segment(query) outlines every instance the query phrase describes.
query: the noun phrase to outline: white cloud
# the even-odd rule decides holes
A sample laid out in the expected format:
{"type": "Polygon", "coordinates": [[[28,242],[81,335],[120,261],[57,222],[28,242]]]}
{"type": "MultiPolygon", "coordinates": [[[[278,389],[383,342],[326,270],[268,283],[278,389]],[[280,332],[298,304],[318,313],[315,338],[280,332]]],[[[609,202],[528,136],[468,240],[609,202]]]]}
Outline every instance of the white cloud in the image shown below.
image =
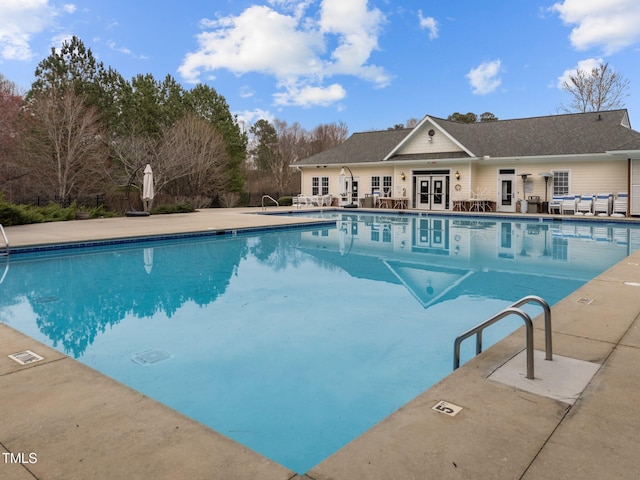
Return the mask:
{"type": "Polygon", "coordinates": [[[366,64],[372,52],[378,49],[378,36],[381,32],[381,25],[385,18],[378,9],[369,10],[367,0],[323,0],[321,6],[320,29],[325,35],[337,35],[338,45],[331,54],[333,61],[327,68],[327,73],[353,75],[372,82],[380,86],[387,86],[390,80],[383,68],[366,64]]]}
{"type": "Polygon", "coordinates": [[[206,31],[198,35],[199,51],[187,54],[178,72],[188,81],[196,81],[202,71],[221,69],[227,69],[239,75],[250,72],[266,73],[281,78],[319,73],[322,69],[318,54],[323,47],[320,36],[316,32],[299,29],[298,23],[294,17],[283,15],[265,6],[252,6],[236,17],[223,17],[217,20],[204,20],[203,27],[213,27],[214,31],[206,31]]]}
{"type": "Polygon", "coordinates": [[[420,28],[425,29],[429,31],[429,38],[432,40],[438,38],[439,34],[438,29],[438,24],[436,20],[432,17],[424,17],[422,12],[420,9],[418,13],[420,28]]]}
{"type": "Polygon", "coordinates": [[[247,85],[243,85],[245,86],[240,87],[239,92],[240,97],[243,98],[248,98],[253,97],[255,93],[253,89],[249,86],[247,85]]]}
{"type": "Polygon", "coordinates": [[[0,58],[15,60],[29,60],[33,55],[29,43],[33,35],[42,32],[52,21],[54,14],[54,9],[49,5],[48,0],[3,0],[0,4],[0,45],[0,58]]]}
{"type": "Polygon", "coordinates": [[[140,60],[145,60],[149,58],[145,55],[137,54],[127,47],[118,46],[114,40],[110,40],[105,43],[109,49],[127,56],[140,60]]]}
{"type": "Polygon", "coordinates": [[[200,22],[204,31],[198,35],[198,50],[186,55],[178,71],[186,81],[197,82],[202,73],[225,69],[239,75],[256,72],[275,77],[277,87],[283,90],[273,96],[277,105],[327,105],[346,97],[345,89],[337,83],[324,87],[325,79],[338,75],[348,75],[364,79],[380,87],[388,85],[390,78],[383,68],[368,63],[371,53],[378,48],[378,38],[384,18],[378,9],[369,9],[367,0],[323,0],[317,12],[308,11],[315,1],[269,0],[270,6],[251,6],[237,16],[228,16],[200,22]]]}
{"type": "Polygon", "coordinates": [[[496,90],[501,85],[501,79],[499,75],[501,71],[501,61],[500,59],[488,62],[485,62],[474,68],[466,75],[472,88],[473,94],[482,95],[490,93],[496,90]]]}
{"type": "Polygon", "coordinates": [[[603,62],[603,58],[590,58],[578,62],[577,66],[575,68],[566,70],[565,71],[562,76],[558,77],[557,88],[562,89],[564,83],[569,81],[571,76],[576,74],[578,70],[582,70],[586,72],[590,72],[594,68],[598,68],[603,62]]]}
{"type": "Polygon", "coordinates": [[[271,112],[261,109],[257,109],[253,110],[247,110],[234,113],[243,129],[246,133],[252,124],[261,119],[267,120],[272,124],[276,117],[271,112]]]}
{"type": "Polygon", "coordinates": [[[570,41],[577,50],[585,50],[591,47],[601,47],[606,54],[611,54],[636,43],[640,40],[640,2],[636,0],[566,0],[552,5],[551,10],[558,13],[565,24],[576,25],[570,35],[570,41]]]}
{"type": "Polygon", "coordinates": [[[279,93],[274,95],[276,105],[292,105],[306,107],[317,105],[326,106],[330,105],[345,98],[347,93],[342,86],[335,83],[327,87],[313,86],[289,87],[285,93],[279,93]]]}
{"type": "Polygon", "coordinates": [[[33,55],[30,44],[33,36],[43,32],[54,26],[56,17],[62,12],[70,14],[76,11],[74,4],[66,4],[59,8],[50,4],[49,0],[0,0],[0,53],[0,59],[24,61],[31,59],[33,55]]]}
{"type": "Polygon", "coordinates": [[[73,37],[73,34],[65,32],[60,33],[55,35],[50,39],[50,47],[56,49],[57,52],[60,52],[61,46],[65,43],[70,43],[73,37]]]}

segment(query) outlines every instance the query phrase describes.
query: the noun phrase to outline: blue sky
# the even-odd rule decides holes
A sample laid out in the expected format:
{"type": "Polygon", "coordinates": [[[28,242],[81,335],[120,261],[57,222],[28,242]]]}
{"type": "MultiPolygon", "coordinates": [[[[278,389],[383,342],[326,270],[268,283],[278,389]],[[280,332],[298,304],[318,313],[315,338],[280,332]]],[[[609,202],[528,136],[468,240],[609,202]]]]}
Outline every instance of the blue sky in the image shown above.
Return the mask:
{"type": "Polygon", "coordinates": [[[445,118],[453,112],[491,112],[501,119],[555,114],[571,99],[558,87],[564,74],[605,61],[630,81],[630,96],[625,99],[633,128],[640,131],[640,2],[634,0],[467,0],[432,1],[298,0],[215,1],[129,0],[0,0],[0,73],[23,89],[30,87],[36,65],[65,39],[77,34],[99,59],[128,78],[140,73],[152,73],[159,81],[169,73],[189,89],[197,82],[209,84],[226,98],[231,110],[248,125],[261,118],[297,121],[308,130],[322,123],[344,121],[351,132],[382,129],[428,114],[445,118]]]}

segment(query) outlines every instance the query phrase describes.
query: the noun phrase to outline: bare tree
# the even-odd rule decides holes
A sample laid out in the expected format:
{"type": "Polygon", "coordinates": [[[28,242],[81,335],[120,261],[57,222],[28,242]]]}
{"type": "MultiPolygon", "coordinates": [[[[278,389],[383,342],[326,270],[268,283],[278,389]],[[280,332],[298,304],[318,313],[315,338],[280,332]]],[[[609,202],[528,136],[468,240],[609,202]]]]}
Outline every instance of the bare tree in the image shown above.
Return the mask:
{"type": "Polygon", "coordinates": [[[151,135],[132,135],[119,137],[111,143],[112,153],[119,165],[118,174],[111,177],[115,184],[122,185],[134,178],[134,186],[141,191],[143,168],[147,163],[152,165],[154,176],[154,190],[157,197],[164,193],[177,197],[193,198],[200,197],[210,197],[219,193],[229,182],[229,173],[227,168],[228,156],[223,136],[209,121],[188,112],[172,126],[164,129],[159,136],[151,135]]]}
{"type": "Polygon", "coordinates": [[[17,125],[17,121],[23,100],[15,85],[0,73],[0,184],[6,193],[10,193],[11,186],[13,181],[21,177],[23,173],[16,159],[16,152],[18,136],[17,125]]]}
{"type": "Polygon", "coordinates": [[[348,126],[342,121],[337,123],[323,124],[315,127],[310,136],[310,144],[311,148],[309,154],[310,155],[321,152],[338,145],[344,142],[348,135],[348,126]]]}
{"type": "Polygon", "coordinates": [[[99,114],[95,108],[86,105],[83,97],[74,93],[70,88],[61,93],[56,87],[35,94],[27,106],[23,120],[20,138],[21,154],[29,172],[29,177],[33,184],[33,190],[39,193],[51,193],[61,198],[90,194],[103,187],[105,166],[107,158],[105,135],[99,114]]]}
{"type": "Polygon", "coordinates": [[[172,195],[188,197],[201,196],[210,197],[220,193],[229,182],[229,172],[227,168],[229,157],[223,135],[208,121],[191,113],[187,113],[173,126],[164,133],[162,146],[159,157],[160,180],[159,191],[165,184],[172,195]]]}
{"type": "Polygon", "coordinates": [[[570,95],[571,101],[568,106],[561,105],[561,110],[567,112],[586,112],[612,110],[624,107],[624,98],[628,96],[629,80],[609,67],[608,62],[593,68],[589,71],[579,69],[562,83],[562,89],[570,95]]]}
{"type": "Polygon", "coordinates": [[[406,122],[405,128],[415,128],[419,122],[419,120],[414,117],[410,117],[406,122]]]}

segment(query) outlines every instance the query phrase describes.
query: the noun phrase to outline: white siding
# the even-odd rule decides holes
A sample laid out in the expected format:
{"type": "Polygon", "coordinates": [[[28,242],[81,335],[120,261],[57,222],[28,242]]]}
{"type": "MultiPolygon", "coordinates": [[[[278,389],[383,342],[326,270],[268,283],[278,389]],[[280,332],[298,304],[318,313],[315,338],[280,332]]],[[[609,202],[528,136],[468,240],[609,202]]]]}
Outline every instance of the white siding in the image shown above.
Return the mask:
{"type": "Polygon", "coordinates": [[[463,150],[459,146],[439,130],[434,127],[430,124],[426,124],[396,153],[403,154],[438,153],[441,152],[458,152],[463,150]],[[434,136],[428,136],[429,130],[434,130],[434,136]]]}
{"type": "MultiPolygon", "coordinates": [[[[538,173],[559,170],[565,170],[569,172],[570,194],[605,193],[617,194],[626,190],[627,160],[614,160],[609,157],[599,162],[585,162],[581,163],[573,162],[543,163],[526,163],[491,165],[478,165],[471,190],[484,189],[489,193],[489,197],[494,201],[498,196],[498,173],[500,169],[515,168],[516,176],[516,186],[515,191],[517,199],[525,199],[529,196],[539,196],[543,202],[545,198],[545,185],[544,178],[538,173]],[[520,176],[523,172],[531,174],[527,180],[533,182],[533,191],[524,193],[522,180],[520,176]]],[[[552,197],[552,186],[550,181],[548,187],[547,200],[552,197]]]]}

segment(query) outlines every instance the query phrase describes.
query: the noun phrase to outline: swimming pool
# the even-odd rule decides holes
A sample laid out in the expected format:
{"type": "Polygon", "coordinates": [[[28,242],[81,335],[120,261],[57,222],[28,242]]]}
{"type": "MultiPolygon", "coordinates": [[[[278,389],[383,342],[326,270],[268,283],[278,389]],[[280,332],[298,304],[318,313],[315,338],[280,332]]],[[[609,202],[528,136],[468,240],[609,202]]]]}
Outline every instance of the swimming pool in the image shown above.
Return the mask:
{"type": "MultiPolygon", "coordinates": [[[[553,304],[639,246],[637,229],[613,224],[554,223],[438,217],[340,214],[336,226],[172,241],[168,240],[55,253],[14,255],[0,290],[0,320],[223,433],[301,474],[450,372],[454,337],[523,295],[538,294],[553,304]]],[[[492,327],[485,336],[485,346],[521,325],[518,319],[492,327]]]]}

